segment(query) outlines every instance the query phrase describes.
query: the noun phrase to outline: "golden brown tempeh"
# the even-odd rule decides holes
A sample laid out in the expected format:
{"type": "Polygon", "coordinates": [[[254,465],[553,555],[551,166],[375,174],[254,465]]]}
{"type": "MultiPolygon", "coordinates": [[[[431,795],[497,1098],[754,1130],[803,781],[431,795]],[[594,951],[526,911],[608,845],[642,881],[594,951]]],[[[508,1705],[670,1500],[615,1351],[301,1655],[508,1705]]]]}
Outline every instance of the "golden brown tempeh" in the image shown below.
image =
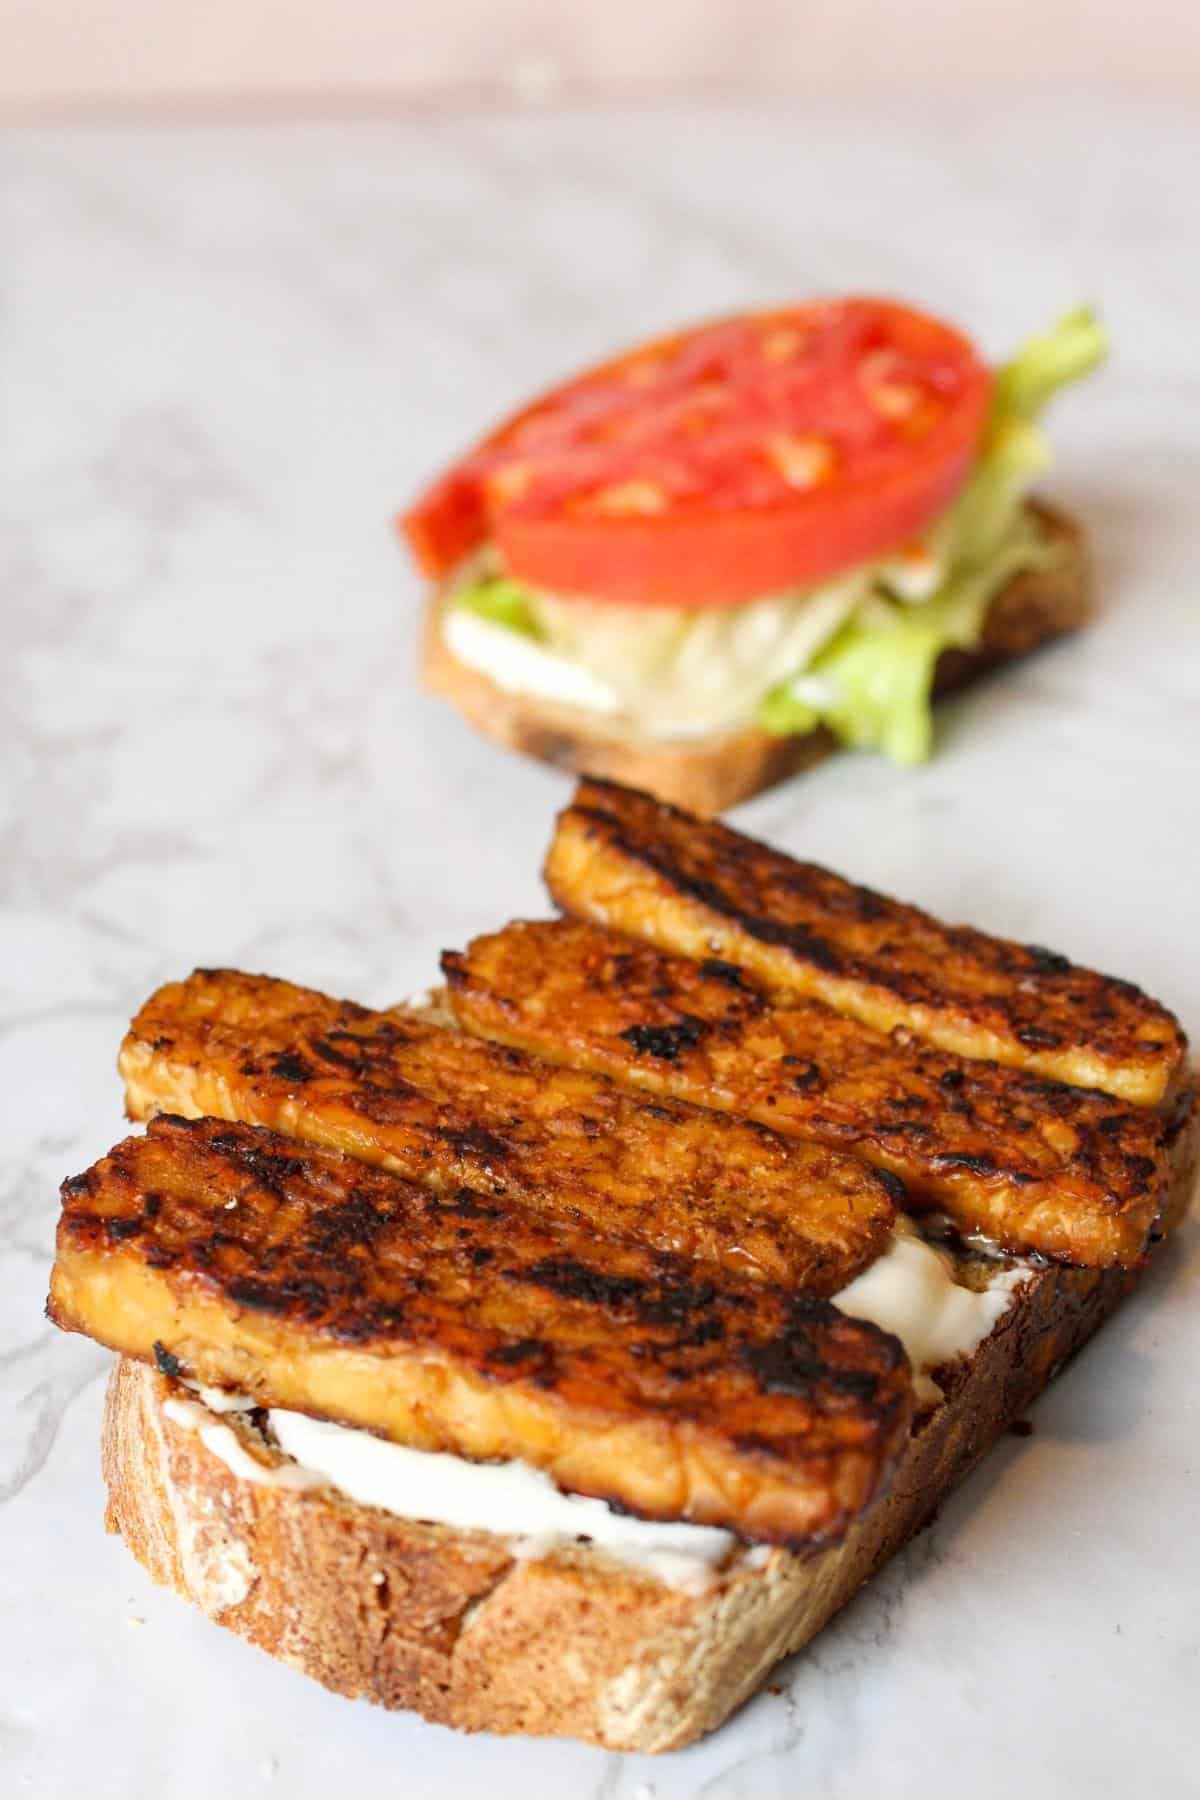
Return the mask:
{"type": "Polygon", "coordinates": [[[403,1012],[378,1013],[276,980],[228,971],[200,971],[154,995],[135,1020],[119,1056],[131,1118],[162,1111],[242,1120],[349,1153],[451,1193],[462,1185],[593,1223],[598,1229],[812,1292],[834,1292],[877,1255],[893,1223],[896,1181],[821,1145],[790,1142],[750,1122],[721,1118],[682,1103],[632,1094],[607,1079],[557,1068],[403,1012]]]}
{"type": "Polygon", "coordinates": [[[767,997],[732,963],[672,956],[636,939],[577,920],[513,924],[442,958],[451,1004],[461,1023],[497,1041],[661,1094],[704,1104],[859,1154],[905,1179],[912,1207],[943,1211],[966,1232],[981,1232],[1012,1250],[1035,1250],[1075,1263],[1134,1266],[1142,1256],[1166,1188],[1168,1122],[1164,1115],[991,1062],[964,1061],[899,1031],[885,1036],[808,998],[767,997]]]}
{"type": "Polygon", "coordinates": [[[580,782],[573,804],[561,813],[544,869],[550,892],[563,909],[685,955],[728,959],[774,992],[807,994],[883,1032],[902,1026],[938,1047],[966,1057],[989,1059],[1079,1086],[1099,1088],[1136,1104],[1156,1105],[1172,1092],[1182,1078],[1186,1040],[1174,1016],[1130,983],[1077,967],[1056,952],[1002,940],[963,926],[951,926],[812,864],[800,862],[712,821],[702,821],[638,791],[591,779],[580,782]]]}
{"type": "Polygon", "coordinates": [[[65,1183],[49,1312],[56,1323],[165,1369],[246,1393],[256,1404],[304,1410],[426,1450],[530,1462],[571,1491],[604,1497],[644,1516],[723,1525],[749,1538],[796,1545],[836,1538],[875,1495],[904,1444],[910,1410],[908,1365],[897,1340],[819,1300],[736,1279],[496,1196],[463,1189],[446,1195],[338,1154],[310,1149],[256,1127],[161,1117],[85,1174],[65,1183]]]}

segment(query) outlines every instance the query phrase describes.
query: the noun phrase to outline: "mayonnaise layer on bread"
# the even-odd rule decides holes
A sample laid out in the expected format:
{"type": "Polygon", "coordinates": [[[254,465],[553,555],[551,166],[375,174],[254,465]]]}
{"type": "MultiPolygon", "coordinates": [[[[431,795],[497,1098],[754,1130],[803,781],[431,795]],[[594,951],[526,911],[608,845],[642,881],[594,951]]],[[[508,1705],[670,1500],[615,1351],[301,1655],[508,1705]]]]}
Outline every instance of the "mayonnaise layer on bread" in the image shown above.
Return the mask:
{"type": "Polygon", "coordinates": [[[704,1592],[739,1546],[733,1532],[682,1522],[652,1522],[613,1512],[603,1500],[561,1492],[545,1473],[521,1462],[475,1463],[454,1455],[417,1450],[375,1437],[370,1433],[276,1408],[267,1413],[269,1428],[286,1459],[273,1464],[257,1460],[246,1448],[237,1431],[220,1416],[248,1408],[248,1399],[204,1388],[193,1401],[171,1397],[163,1405],[168,1420],[198,1435],[204,1444],[235,1476],[259,1485],[303,1489],[330,1487],[353,1501],[414,1520],[507,1537],[516,1560],[536,1560],[562,1547],[593,1547],[665,1585],[686,1592],[704,1592]]]}
{"type": "Polygon", "coordinates": [[[1011,1303],[1015,1291],[1029,1279],[1033,1271],[1026,1265],[1001,1266],[989,1271],[985,1285],[976,1291],[953,1280],[950,1257],[924,1240],[906,1218],[900,1217],[887,1250],[847,1287],[833,1297],[833,1304],[848,1315],[869,1321],[900,1338],[912,1364],[914,1393],[919,1409],[941,1400],[942,1391],[930,1372],[971,1355],[991,1333],[1011,1303]]]}
{"type": "Polygon", "coordinates": [[[505,692],[531,695],[546,701],[578,707],[600,715],[615,714],[622,709],[619,695],[592,671],[538,642],[462,606],[451,605],[442,622],[443,638],[457,660],[484,673],[505,692]]]}
{"type": "Polygon", "coordinates": [[[1029,488],[1051,461],[1038,418],[1056,389],[1090,370],[1103,355],[1105,338],[1092,314],[1080,310],[1031,342],[997,374],[992,416],[969,477],[954,501],[913,540],[817,585],[721,606],[632,605],[532,589],[513,578],[494,545],[474,554],[449,584],[439,624],[450,653],[506,690],[604,717],[629,736],[680,742],[754,727],[782,736],[805,734],[824,724],[849,745],[878,748],[897,762],[921,762],[932,748],[931,697],[935,666],[943,651],[977,646],[992,600],[1016,575],[1051,566],[1063,551],[1026,504],[1029,488]]]}
{"type": "MultiPolygon", "coordinates": [[[[537,1559],[563,1548],[596,1550],[679,1592],[702,1593],[716,1583],[727,1566],[745,1566],[746,1555],[760,1562],[757,1550],[746,1551],[732,1532],[685,1523],[659,1523],[615,1513],[601,1500],[561,1492],[544,1473],[517,1461],[481,1464],[451,1455],[411,1449],[357,1430],[276,1408],[267,1414],[269,1428],[285,1459],[273,1464],[257,1460],[221,1415],[246,1410],[251,1403],[239,1396],[200,1387],[194,1399],[169,1398],[163,1410],[171,1422],[199,1434],[206,1448],[242,1480],[295,1489],[330,1487],[349,1499],[411,1519],[505,1536],[517,1559],[537,1559]]],[[[1017,1289],[1033,1274],[1030,1266],[996,1263],[977,1290],[955,1280],[953,1258],[922,1238],[908,1219],[901,1218],[886,1252],[832,1300],[850,1316],[868,1320],[901,1338],[912,1364],[918,1408],[929,1408],[943,1397],[931,1371],[973,1354],[1008,1310],[1017,1289]]]]}

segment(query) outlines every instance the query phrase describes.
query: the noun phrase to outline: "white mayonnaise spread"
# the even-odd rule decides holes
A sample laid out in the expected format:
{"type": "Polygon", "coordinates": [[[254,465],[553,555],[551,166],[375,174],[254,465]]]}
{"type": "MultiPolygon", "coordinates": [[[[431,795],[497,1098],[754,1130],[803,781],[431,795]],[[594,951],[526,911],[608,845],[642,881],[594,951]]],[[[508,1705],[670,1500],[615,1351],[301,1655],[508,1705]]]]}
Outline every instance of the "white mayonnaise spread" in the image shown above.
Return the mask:
{"type": "Polygon", "coordinates": [[[280,1447],[307,1469],[316,1471],[351,1499],[392,1512],[461,1529],[484,1529],[512,1539],[516,1557],[533,1560],[581,1537],[670,1586],[698,1592],[709,1585],[717,1566],[728,1558],[737,1540],[728,1531],[686,1523],[655,1523],[615,1513],[601,1500],[562,1493],[545,1473],[518,1461],[476,1464],[453,1455],[416,1450],[382,1440],[373,1435],[287,1411],[273,1410],[268,1417],[280,1447]]]}
{"type": "MultiPolygon", "coordinates": [[[[170,1422],[196,1434],[207,1449],[241,1479],[261,1485],[302,1490],[325,1484],[323,1476],[294,1462],[271,1465],[261,1462],[247,1451],[236,1432],[211,1410],[208,1402],[185,1400],[172,1397],[163,1402],[163,1414],[170,1422]]],[[[222,1403],[220,1412],[232,1412],[238,1409],[232,1404],[222,1403]]],[[[211,1397],[213,1390],[205,1389],[204,1393],[211,1397]]]]}
{"type": "MultiPolygon", "coordinates": [[[[534,1560],[561,1546],[588,1543],[672,1588],[699,1594],[713,1585],[738,1546],[729,1531],[685,1523],[656,1523],[613,1513],[602,1500],[562,1493],[545,1473],[521,1462],[477,1463],[453,1455],[416,1450],[374,1437],[370,1433],[274,1408],[266,1417],[286,1461],[273,1466],[255,1459],[220,1414],[248,1410],[249,1399],[217,1389],[196,1387],[197,1400],[168,1399],[163,1409],[168,1420],[199,1435],[205,1446],[239,1477],[262,1484],[298,1489],[331,1486],[355,1501],[413,1519],[510,1537],[515,1557],[534,1560]]],[[[950,1258],[920,1237],[909,1221],[901,1218],[888,1250],[832,1300],[846,1314],[868,1320],[901,1338],[913,1366],[918,1403],[935,1405],[943,1396],[929,1371],[976,1350],[1010,1306],[1014,1291],[1034,1272],[1027,1267],[995,1268],[982,1292],[964,1288],[952,1279],[950,1258]]],[[[768,1553],[758,1545],[742,1551],[741,1566],[761,1567],[768,1553]]]]}
{"type": "Polygon", "coordinates": [[[914,1372],[914,1392],[919,1405],[935,1402],[943,1396],[929,1371],[975,1352],[1010,1306],[1014,1290],[1028,1280],[1033,1272],[1029,1267],[995,1268],[981,1292],[962,1286],[952,1278],[950,1257],[923,1239],[905,1218],[900,1218],[888,1249],[845,1289],[831,1297],[834,1305],[849,1315],[869,1321],[901,1338],[914,1372]]]}
{"type": "Polygon", "coordinates": [[[521,1462],[475,1463],[454,1455],[421,1451],[380,1439],[367,1432],[275,1408],[266,1417],[286,1460],[273,1465],[256,1459],[220,1415],[250,1408],[247,1398],[198,1386],[198,1400],[167,1399],[162,1409],[167,1420],[193,1433],[235,1476],[258,1484],[299,1490],[330,1486],[355,1501],[416,1520],[508,1536],[515,1558],[530,1561],[582,1540],[665,1585],[690,1593],[706,1592],[738,1545],[730,1531],[693,1524],[652,1522],[614,1513],[602,1500],[562,1493],[545,1473],[521,1462]]]}
{"type": "Polygon", "coordinates": [[[927,538],[913,541],[880,562],[876,570],[876,580],[893,597],[909,603],[920,603],[932,598],[948,579],[950,560],[936,530],[927,538]]]}
{"type": "Polygon", "coordinates": [[[580,664],[546,648],[531,638],[455,606],[445,613],[441,630],[447,646],[460,662],[485,674],[502,690],[570,705],[605,715],[621,710],[617,694],[580,664]]]}
{"type": "Polygon", "coordinates": [[[861,571],[803,595],[791,593],[739,606],[690,610],[536,596],[538,624],[544,635],[538,640],[482,617],[467,606],[449,604],[442,613],[441,628],[445,643],[457,659],[489,677],[500,689],[619,717],[623,725],[645,736],[666,740],[687,739],[742,728],[753,720],[766,691],[804,665],[861,603],[870,583],[861,571]]]}

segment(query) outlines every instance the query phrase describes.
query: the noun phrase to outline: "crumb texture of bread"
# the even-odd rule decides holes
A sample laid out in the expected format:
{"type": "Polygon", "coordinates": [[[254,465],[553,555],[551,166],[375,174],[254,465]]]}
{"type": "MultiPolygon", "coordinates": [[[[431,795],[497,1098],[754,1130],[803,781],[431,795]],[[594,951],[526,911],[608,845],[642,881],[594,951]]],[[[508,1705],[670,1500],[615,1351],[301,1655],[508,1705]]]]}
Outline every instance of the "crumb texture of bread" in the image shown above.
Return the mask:
{"type": "MultiPolygon", "coordinates": [[[[486,675],[459,661],[446,646],[440,627],[440,601],[433,600],[426,620],[422,672],[426,688],[451,702],[471,724],[506,747],[577,773],[594,775],[646,791],[703,816],[714,816],[805,769],[837,748],[836,738],[823,728],[803,736],[777,737],[753,726],[678,743],[632,736],[609,720],[575,707],[503,690],[486,675]]],[[[1080,627],[1091,615],[1088,571],[1081,531],[1068,517],[1040,502],[1031,508],[1061,553],[1049,568],[1017,574],[992,601],[979,646],[969,651],[945,652],[936,670],[935,691],[941,695],[962,686],[1001,662],[1027,654],[1041,644],[1080,627]]]]}
{"type": "Polygon", "coordinates": [[[331,1490],[273,1486],[236,1475],[198,1436],[163,1409],[175,1386],[147,1364],[118,1360],[108,1389],[102,1443],[108,1528],[119,1533],[153,1579],[195,1603],[206,1615],[330,1689],[466,1730],[572,1736],[614,1749],[659,1752],[683,1746],[715,1728],[757,1688],[777,1659],[805,1644],[875,1570],[930,1518],[951,1488],[1109,1314],[1137,1278],[1127,1273],[1046,1268],[1024,1283],[993,1333],[968,1364],[943,1376],[949,1399],[915,1427],[892,1488],[839,1546],[805,1557],[778,1550],[732,1565],[714,1588],[699,1596],[670,1589],[596,1551],[563,1549],[540,1560],[518,1560],[503,1538],[420,1523],[357,1504],[331,1490]]]}

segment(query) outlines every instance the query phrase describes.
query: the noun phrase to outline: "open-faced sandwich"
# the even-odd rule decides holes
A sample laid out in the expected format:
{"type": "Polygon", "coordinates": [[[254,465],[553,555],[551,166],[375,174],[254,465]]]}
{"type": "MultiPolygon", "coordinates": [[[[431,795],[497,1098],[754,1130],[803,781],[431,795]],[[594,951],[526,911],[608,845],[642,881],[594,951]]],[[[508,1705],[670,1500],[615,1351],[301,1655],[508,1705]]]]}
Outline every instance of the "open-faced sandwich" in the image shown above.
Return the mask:
{"type": "Polygon", "coordinates": [[[1170,1013],[1130,984],[930,916],[630,790],[589,780],[559,820],[545,870],[562,919],[510,924],[442,957],[446,986],[423,1004],[376,1011],[263,976],[201,969],[151,996],[119,1053],[128,1112],[148,1126],[65,1186],[49,1314],[117,1351],[103,1430],[109,1520],[150,1573],[243,1637],[337,1690],[468,1729],[573,1735],[623,1750],[664,1751],[712,1730],[934,1513],[944,1496],[1118,1304],[1187,1203],[1197,1115],[1180,1028],[1170,1013]]]}
{"type": "Polygon", "coordinates": [[[553,389],[492,431],[432,484],[401,520],[421,570],[435,582],[425,634],[424,679],[486,733],[513,747],[576,770],[632,783],[706,815],[723,810],[842,743],[877,748],[902,763],[930,753],[932,696],[1080,624],[1089,610],[1079,530],[1028,491],[1050,460],[1038,419],[1051,393],[1095,365],[1104,337],[1089,312],[1071,314],[996,373],[952,327],[893,301],[849,297],[741,315],[644,344],[553,389]]]}

